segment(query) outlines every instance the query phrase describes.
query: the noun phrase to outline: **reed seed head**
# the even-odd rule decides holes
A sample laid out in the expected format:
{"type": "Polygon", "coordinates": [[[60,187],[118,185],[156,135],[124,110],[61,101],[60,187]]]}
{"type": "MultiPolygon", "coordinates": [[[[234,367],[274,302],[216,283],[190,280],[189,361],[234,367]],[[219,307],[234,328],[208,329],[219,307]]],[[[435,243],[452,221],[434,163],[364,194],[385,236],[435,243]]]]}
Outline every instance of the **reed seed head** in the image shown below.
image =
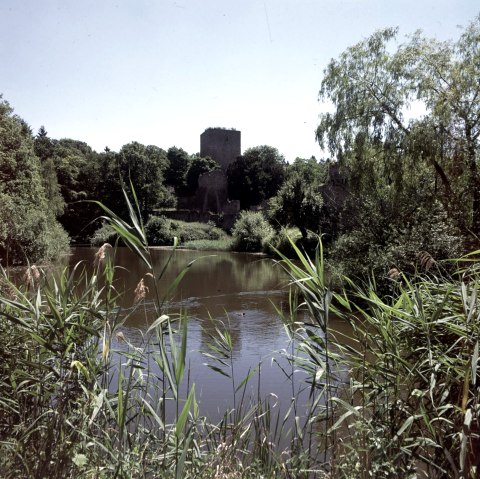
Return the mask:
{"type": "Polygon", "coordinates": [[[149,290],[149,288],[145,285],[143,277],[137,285],[134,292],[135,293],[134,304],[135,304],[144,299],[149,290]]]}
{"type": "Polygon", "coordinates": [[[107,249],[113,247],[108,243],[104,243],[98,250],[95,254],[95,257],[94,264],[97,265],[101,264],[105,258],[107,249]]]}
{"type": "Polygon", "coordinates": [[[106,322],[104,327],[104,331],[102,341],[102,360],[107,361],[110,350],[110,344],[111,330],[110,323],[106,322]]]}
{"type": "Polygon", "coordinates": [[[25,284],[29,287],[34,287],[36,282],[40,279],[41,273],[40,275],[40,271],[38,268],[35,264],[29,266],[25,272],[24,277],[25,284]]]}
{"type": "Polygon", "coordinates": [[[388,271],[387,276],[390,279],[396,281],[400,279],[401,279],[401,273],[397,268],[393,267],[388,271]]]}
{"type": "Polygon", "coordinates": [[[417,255],[417,257],[419,261],[421,266],[424,270],[428,272],[436,263],[435,259],[433,258],[431,254],[426,251],[419,251],[417,255]]]}

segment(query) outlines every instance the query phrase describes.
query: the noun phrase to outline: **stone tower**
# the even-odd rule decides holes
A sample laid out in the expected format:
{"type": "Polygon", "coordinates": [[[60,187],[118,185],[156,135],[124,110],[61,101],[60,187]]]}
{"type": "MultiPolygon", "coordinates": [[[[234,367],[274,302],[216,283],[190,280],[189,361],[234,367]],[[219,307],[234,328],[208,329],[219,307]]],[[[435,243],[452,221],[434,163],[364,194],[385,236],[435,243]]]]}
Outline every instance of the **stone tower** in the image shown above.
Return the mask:
{"type": "Polygon", "coordinates": [[[233,129],[215,128],[207,128],[200,136],[200,156],[204,157],[209,156],[217,162],[221,167],[223,171],[226,171],[229,165],[234,162],[241,153],[241,132],[233,129]]]}

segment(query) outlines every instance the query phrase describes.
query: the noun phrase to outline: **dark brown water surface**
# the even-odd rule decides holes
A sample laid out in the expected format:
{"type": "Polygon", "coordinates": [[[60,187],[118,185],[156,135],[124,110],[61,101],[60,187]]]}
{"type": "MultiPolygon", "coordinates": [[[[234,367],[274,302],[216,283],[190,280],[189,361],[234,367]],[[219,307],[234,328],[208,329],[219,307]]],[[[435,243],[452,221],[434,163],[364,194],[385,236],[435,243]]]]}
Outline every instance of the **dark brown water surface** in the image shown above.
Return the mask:
{"type": "MultiPolygon", "coordinates": [[[[188,318],[188,358],[190,369],[190,381],[194,382],[202,414],[214,419],[220,417],[227,408],[233,407],[231,380],[205,367],[206,359],[201,353],[208,350],[208,344],[220,320],[229,329],[232,337],[235,378],[238,384],[250,371],[261,363],[261,373],[260,382],[257,373],[250,379],[248,390],[253,396],[257,395],[259,382],[261,396],[272,393],[279,397],[278,407],[285,410],[301,388],[305,375],[301,372],[296,372],[294,384],[288,380],[276,361],[288,369],[282,350],[291,350],[291,344],[275,309],[288,310],[288,278],[281,268],[271,259],[256,255],[224,252],[211,253],[181,250],[176,250],[158,286],[158,291],[161,298],[180,272],[190,263],[194,261],[166,307],[166,313],[174,315],[183,310],[188,318]]],[[[123,292],[119,305],[127,312],[132,310],[135,286],[142,277],[149,288],[145,301],[127,320],[123,332],[130,342],[140,344],[142,334],[155,318],[153,305],[154,289],[152,279],[144,276],[147,270],[140,260],[126,248],[118,248],[115,254],[117,289],[123,292]]],[[[91,265],[96,249],[91,248],[73,248],[70,265],[82,260],[91,265]]],[[[168,250],[156,249],[152,251],[155,270],[160,273],[172,252],[168,250]]]]}

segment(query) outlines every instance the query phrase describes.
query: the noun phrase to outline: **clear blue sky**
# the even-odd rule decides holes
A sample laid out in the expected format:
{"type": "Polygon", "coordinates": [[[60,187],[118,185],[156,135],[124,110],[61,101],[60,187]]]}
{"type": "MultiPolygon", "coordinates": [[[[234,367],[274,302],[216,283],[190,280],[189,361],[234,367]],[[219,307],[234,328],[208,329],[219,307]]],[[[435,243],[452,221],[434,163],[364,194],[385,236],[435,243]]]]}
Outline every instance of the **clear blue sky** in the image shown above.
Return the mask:
{"type": "Polygon", "coordinates": [[[330,59],[379,28],[398,25],[402,36],[419,29],[439,39],[458,38],[458,25],[465,26],[480,12],[479,0],[153,0],[0,0],[0,92],[36,132],[42,124],[53,138],[68,137],[85,141],[99,152],[107,145],[114,150],[133,140],[166,148],[175,145],[192,153],[199,152],[199,137],[206,127],[233,127],[242,131],[242,149],[264,144],[276,147],[290,162],[296,157],[322,156],[313,134],[322,108],[317,99],[323,70],[330,59]]]}

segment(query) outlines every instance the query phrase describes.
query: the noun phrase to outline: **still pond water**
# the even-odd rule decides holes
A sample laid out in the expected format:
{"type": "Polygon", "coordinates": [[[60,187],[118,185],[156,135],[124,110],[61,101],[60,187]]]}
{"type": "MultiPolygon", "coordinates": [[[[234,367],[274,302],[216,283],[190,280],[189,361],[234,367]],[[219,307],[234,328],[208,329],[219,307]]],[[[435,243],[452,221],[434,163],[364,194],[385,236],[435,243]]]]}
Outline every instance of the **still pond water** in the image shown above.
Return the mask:
{"type": "MultiPolygon", "coordinates": [[[[188,355],[191,381],[195,383],[197,397],[202,414],[214,419],[221,417],[227,408],[232,407],[232,388],[230,380],[206,367],[202,351],[209,351],[207,346],[220,320],[229,328],[232,337],[234,366],[237,384],[254,368],[261,362],[261,381],[258,381],[258,372],[250,381],[249,391],[255,396],[260,382],[262,397],[273,392],[277,396],[281,410],[289,406],[293,394],[297,396],[303,377],[302,373],[298,372],[294,390],[279,366],[272,359],[287,367],[282,350],[291,349],[287,335],[275,309],[288,310],[288,278],[279,265],[272,260],[258,255],[224,252],[205,252],[177,250],[159,284],[160,294],[166,290],[176,277],[190,262],[195,261],[181,282],[167,308],[167,314],[176,314],[184,310],[188,317],[188,355]]],[[[135,287],[146,271],[142,262],[125,247],[116,250],[115,261],[116,266],[121,266],[116,273],[118,290],[124,292],[120,305],[127,311],[132,309],[135,287]]],[[[122,332],[133,345],[139,345],[144,331],[155,318],[153,314],[153,288],[151,287],[145,301],[127,321],[122,332]]],[[[81,260],[91,265],[96,248],[73,248],[69,263],[74,264],[81,260]]],[[[164,249],[154,249],[152,253],[156,272],[161,271],[172,252],[164,249]]],[[[152,287],[147,276],[144,283],[152,287]]],[[[113,347],[122,347],[119,343],[113,347]]]]}

